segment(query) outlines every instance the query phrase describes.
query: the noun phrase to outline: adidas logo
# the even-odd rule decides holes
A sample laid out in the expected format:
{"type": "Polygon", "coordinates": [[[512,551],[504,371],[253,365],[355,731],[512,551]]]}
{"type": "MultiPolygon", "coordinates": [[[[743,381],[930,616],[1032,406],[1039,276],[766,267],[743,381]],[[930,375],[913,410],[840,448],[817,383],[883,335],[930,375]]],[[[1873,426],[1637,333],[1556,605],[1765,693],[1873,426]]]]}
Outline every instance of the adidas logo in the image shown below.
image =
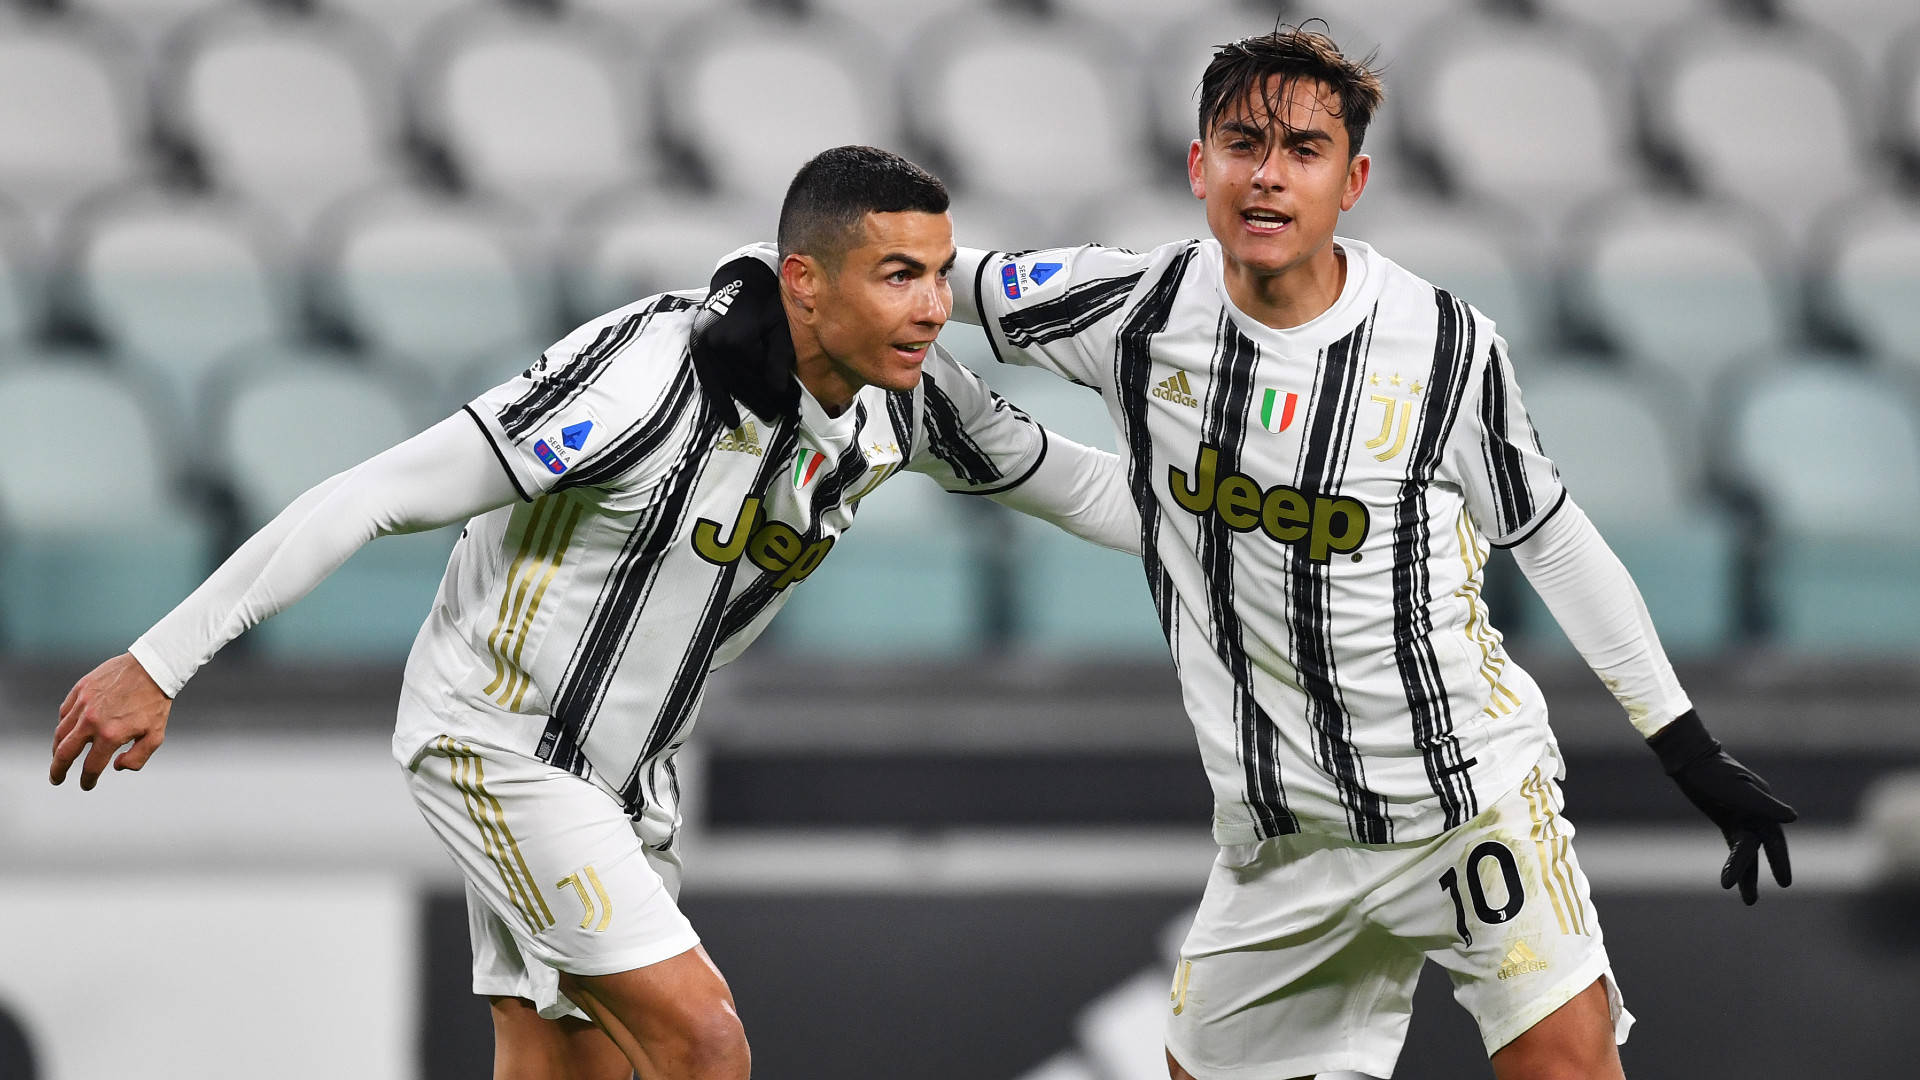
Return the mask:
{"type": "Polygon", "coordinates": [[[740,427],[730,432],[717,443],[716,451],[730,451],[750,454],[754,456],[761,456],[763,452],[758,439],[756,425],[750,419],[740,427]]]}
{"type": "Polygon", "coordinates": [[[1198,402],[1194,396],[1187,373],[1183,370],[1176,372],[1173,376],[1154,385],[1151,392],[1156,397],[1191,408],[1197,408],[1198,402]]]}
{"type": "Polygon", "coordinates": [[[708,296],[703,306],[715,315],[724,316],[728,311],[732,302],[744,286],[744,280],[737,279],[708,296]]]}
{"type": "Polygon", "coordinates": [[[1509,951],[1497,973],[1499,980],[1505,980],[1529,973],[1546,970],[1549,965],[1535,953],[1524,941],[1520,941],[1509,951]]]}

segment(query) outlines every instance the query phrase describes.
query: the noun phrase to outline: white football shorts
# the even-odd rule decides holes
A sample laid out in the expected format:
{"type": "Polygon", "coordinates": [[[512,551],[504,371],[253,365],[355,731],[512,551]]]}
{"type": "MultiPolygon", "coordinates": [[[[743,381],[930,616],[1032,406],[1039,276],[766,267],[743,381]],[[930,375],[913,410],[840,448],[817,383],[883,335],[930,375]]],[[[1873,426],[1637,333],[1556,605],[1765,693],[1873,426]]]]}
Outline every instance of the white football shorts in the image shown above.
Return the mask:
{"type": "Polygon", "coordinates": [[[411,769],[409,788],[424,817],[452,855],[465,880],[477,995],[521,997],[532,1002],[544,1018],[585,1017],[559,989],[559,972],[592,977],[649,966],[695,948],[700,939],[676,904],[680,867],[674,854],[648,849],[614,797],[588,781],[528,756],[444,735],[430,742],[411,769]]]}
{"type": "Polygon", "coordinates": [[[1429,840],[1371,847],[1327,836],[1295,835],[1221,849],[1175,970],[1167,1029],[1167,1048],[1196,1080],[1280,1080],[1346,1070],[1391,1076],[1409,1025],[1413,995],[1424,960],[1431,958],[1451,976],[1455,998],[1475,1017],[1489,1056],[1604,976],[1618,1043],[1632,1024],[1614,980],[1588,885],[1571,848],[1573,825],[1563,817],[1557,758],[1551,750],[1523,783],[1466,824],[1429,840]]]}

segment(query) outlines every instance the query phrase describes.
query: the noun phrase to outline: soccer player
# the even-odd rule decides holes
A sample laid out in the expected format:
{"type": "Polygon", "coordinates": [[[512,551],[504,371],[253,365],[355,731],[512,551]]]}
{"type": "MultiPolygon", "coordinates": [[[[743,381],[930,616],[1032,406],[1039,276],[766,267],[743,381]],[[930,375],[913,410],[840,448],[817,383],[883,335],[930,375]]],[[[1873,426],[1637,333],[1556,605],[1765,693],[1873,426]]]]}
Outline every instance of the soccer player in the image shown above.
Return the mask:
{"type": "Polygon", "coordinates": [[[859,500],[901,469],[924,472],[951,491],[986,495],[1109,545],[1137,551],[1138,526],[1119,459],[1048,434],[932,345],[951,309],[952,234],[947,192],[937,179],[884,150],[845,146],[819,155],[796,174],[779,216],[779,281],[752,350],[707,348],[701,331],[745,298],[724,263],[715,290],[660,294],[597,318],[550,348],[533,367],[428,431],[308,491],[238,550],[205,584],[123,654],[81,679],[62,705],[50,779],[59,784],[84,751],[81,787],[90,789],[119,747],[116,769],[141,769],[163,739],[172,697],[227,640],[295,602],[370,538],[469,520],[407,664],[393,746],[418,806],[466,878],[477,992],[491,998],[499,1078],[741,1079],[748,1075],[748,1048],[727,986],[678,908],[676,749],[687,739],[710,670],[738,656],[853,524],[859,500]]]}
{"type": "Polygon", "coordinates": [[[1557,786],[1563,770],[1540,687],[1506,655],[1481,595],[1489,546],[1506,547],[1687,797],[1722,829],[1731,850],[1720,881],[1754,903],[1761,846],[1780,886],[1791,880],[1783,829],[1795,814],[1710,737],[1670,668],[1634,582],[1560,483],[1526,416],[1504,344],[1485,315],[1334,229],[1363,193],[1371,167],[1361,142],[1383,95],[1377,75],[1319,34],[1288,28],[1220,48],[1204,75],[1188,177],[1213,236],[1137,253],[1095,246],[1016,253],[960,250],[956,318],[983,324],[1000,361],[1039,367],[1100,392],[1118,431],[1142,525],[1145,569],[1215,795],[1214,834],[1222,848],[1173,981],[1166,1040],[1174,1078],[1269,1080],[1346,1070],[1390,1076],[1403,1041],[1423,957],[1446,968],[1502,1079],[1621,1076],[1617,1048],[1629,1028],[1557,786]]]}

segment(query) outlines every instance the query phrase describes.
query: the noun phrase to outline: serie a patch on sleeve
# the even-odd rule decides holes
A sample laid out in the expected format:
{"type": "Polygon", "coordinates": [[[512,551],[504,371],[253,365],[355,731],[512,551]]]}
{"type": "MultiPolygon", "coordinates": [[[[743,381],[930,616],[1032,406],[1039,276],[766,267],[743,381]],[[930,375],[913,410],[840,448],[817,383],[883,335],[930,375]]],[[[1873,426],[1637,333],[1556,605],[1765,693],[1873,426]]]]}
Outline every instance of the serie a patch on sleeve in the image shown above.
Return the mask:
{"type": "Polygon", "coordinates": [[[1017,300],[1042,289],[1060,273],[1064,264],[1056,258],[1043,258],[1014,258],[1003,264],[1001,271],[1001,283],[1004,294],[1008,300],[1017,300]]]}
{"type": "Polygon", "coordinates": [[[563,475],[580,460],[592,452],[604,438],[604,426],[590,407],[581,407],[562,416],[543,430],[532,445],[533,454],[545,469],[554,475],[563,475]]]}

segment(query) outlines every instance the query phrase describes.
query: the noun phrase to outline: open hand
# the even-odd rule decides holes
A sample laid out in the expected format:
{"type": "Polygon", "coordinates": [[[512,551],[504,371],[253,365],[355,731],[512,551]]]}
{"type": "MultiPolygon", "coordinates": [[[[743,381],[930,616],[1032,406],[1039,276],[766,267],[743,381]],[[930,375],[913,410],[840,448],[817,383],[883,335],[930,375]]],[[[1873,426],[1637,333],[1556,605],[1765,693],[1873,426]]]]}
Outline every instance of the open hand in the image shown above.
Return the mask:
{"type": "Polygon", "coordinates": [[[87,750],[79,784],[83,790],[92,790],[111,759],[115,770],[139,770],[163,742],[172,702],[131,654],[121,654],[103,663],[78,681],[63,701],[54,742],[50,782],[60,786],[74,762],[87,750]],[[131,746],[115,760],[114,754],[131,742],[131,746]]]}

